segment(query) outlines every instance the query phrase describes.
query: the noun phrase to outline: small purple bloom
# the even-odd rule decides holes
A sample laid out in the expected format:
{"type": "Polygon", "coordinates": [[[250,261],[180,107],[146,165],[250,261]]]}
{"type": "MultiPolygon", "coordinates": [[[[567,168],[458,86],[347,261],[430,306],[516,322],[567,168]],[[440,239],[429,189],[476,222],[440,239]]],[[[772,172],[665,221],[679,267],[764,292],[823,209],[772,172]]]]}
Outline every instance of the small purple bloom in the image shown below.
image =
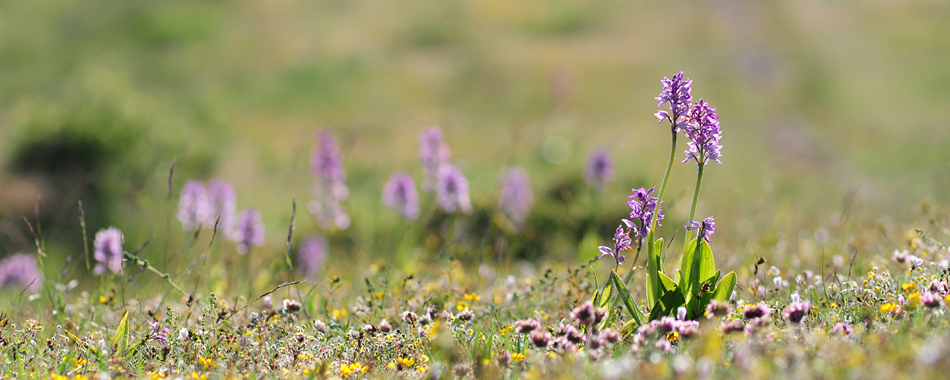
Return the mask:
{"type": "Polygon", "coordinates": [[[680,72],[671,79],[664,77],[662,81],[663,88],[659,96],[655,98],[658,102],[658,107],[668,104],[673,116],[670,116],[669,112],[662,110],[658,111],[655,115],[661,123],[664,120],[669,120],[674,124],[674,132],[679,129],[684,117],[689,111],[691,103],[691,79],[683,79],[684,73],[680,72]]]}
{"type": "Polygon", "coordinates": [[[716,109],[703,100],[701,98],[690,110],[685,128],[685,135],[691,140],[687,143],[689,148],[686,152],[686,158],[683,162],[693,160],[699,164],[704,165],[711,160],[721,164],[720,157],[721,146],[719,142],[721,137],[721,133],[716,109]]]}
{"type": "Polygon", "coordinates": [[[603,148],[600,148],[595,150],[589,155],[584,173],[585,180],[599,192],[603,192],[607,183],[614,179],[614,165],[610,152],[603,148]]]}
{"type": "Polygon", "coordinates": [[[503,171],[501,189],[499,200],[500,208],[508,219],[518,228],[524,224],[530,212],[533,201],[533,197],[531,189],[530,180],[526,171],[519,167],[511,167],[503,171]]]}
{"type": "Polygon", "coordinates": [[[159,331],[160,323],[156,321],[155,322],[149,321],[148,322],[152,328],[152,338],[160,342],[164,348],[168,345],[167,335],[169,332],[169,328],[163,328],[159,331]]]}
{"type": "Polygon", "coordinates": [[[756,322],[759,321],[764,321],[770,315],[771,311],[764,303],[758,303],[753,305],[747,305],[743,308],[742,313],[743,318],[756,322]]]}
{"type": "Polygon", "coordinates": [[[519,320],[515,322],[514,327],[515,332],[523,334],[527,334],[531,332],[536,330],[540,330],[542,327],[540,322],[534,319],[526,319],[524,320],[519,320]]]}
{"type": "Polygon", "coordinates": [[[732,313],[732,308],[728,302],[715,300],[711,300],[706,309],[705,314],[708,319],[715,317],[721,317],[726,315],[732,313]]]}
{"type": "Polygon", "coordinates": [[[852,326],[845,324],[841,322],[837,322],[833,327],[832,332],[835,333],[841,333],[845,335],[848,335],[854,332],[854,330],[852,326]]]}
{"type": "Polygon", "coordinates": [[[553,336],[549,332],[545,330],[538,330],[530,335],[531,340],[534,345],[539,348],[545,348],[550,345],[552,340],[553,340],[553,336]]]}
{"type": "Polygon", "coordinates": [[[601,308],[594,306],[592,302],[588,301],[573,309],[568,315],[583,326],[600,323],[606,315],[606,309],[601,308]]]}
{"type": "Polygon", "coordinates": [[[421,133],[418,139],[420,145],[419,156],[424,168],[424,181],[422,186],[424,191],[431,191],[437,182],[440,173],[440,169],[443,164],[447,163],[450,157],[450,150],[444,143],[442,137],[443,134],[441,129],[437,127],[429,127],[421,133]]]}
{"type": "Polygon", "coordinates": [[[348,189],[344,182],[346,177],[343,167],[343,158],[336,139],[327,132],[319,132],[317,136],[317,146],[313,152],[311,160],[311,175],[317,180],[311,190],[316,198],[309,205],[310,212],[317,216],[319,224],[324,227],[332,226],[341,229],[347,228],[350,223],[349,217],[343,209],[342,202],[348,198],[348,189]]]}
{"type": "Polygon", "coordinates": [[[208,200],[211,211],[207,220],[208,226],[213,228],[216,219],[220,216],[219,230],[226,235],[233,233],[234,224],[236,215],[236,197],[234,188],[231,184],[218,178],[210,180],[208,187],[208,200]]]}
{"type": "Polygon", "coordinates": [[[264,226],[261,220],[261,213],[255,209],[248,209],[241,212],[238,217],[238,221],[233,235],[232,240],[238,243],[237,249],[240,254],[245,254],[254,246],[259,246],[263,244],[264,238],[264,226]]]}
{"type": "Polygon", "coordinates": [[[442,209],[446,212],[451,213],[456,211],[460,211],[464,213],[470,213],[472,210],[468,187],[468,182],[462,173],[452,165],[447,163],[441,166],[438,180],[436,184],[436,189],[437,199],[442,209]]]}
{"type": "Polygon", "coordinates": [[[904,263],[906,262],[909,255],[908,251],[904,250],[905,251],[901,251],[895,250],[892,255],[892,259],[897,262],[900,263],[904,263]]]}
{"type": "Polygon", "coordinates": [[[642,187],[638,189],[632,189],[633,194],[628,196],[628,206],[631,210],[629,217],[635,221],[639,221],[640,223],[638,232],[644,235],[649,228],[652,220],[655,209],[658,213],[657,218],[657,225],[661,226],[660,221],[664,219],[662,204],[657,206],[658,198],[651,196],[655,189],[655,186],[648,189],[642,187]]]}
{"type": "Polygon", "coordinates": [[[613,237],[614,247],[600,246],[599,249],[602,254],[597,258],[599,259],[609,255],[615,259],[618,265],[622,264],[625,260],[625,256],[621,255],[621,252],[630,248],[632,241],[630,237],[631,232],[636,233],[636,227],[628,220],[624,219],[623,224],[618,226],[613,237]],[[623,229],[626,224],[627,229],[623,229]]]}
{"type": "Polygon", "coordinates": [[[31,292],[36,292],[40,290],[43,281],[42,276],[39,272],[37,260],[34,256],[20,253],[18,253],[0,260],[0,287],[7,287],[26,288],[31,292]]]}
{"type": "Polygon", "coordinates": [[[924,291],[926,292],[921,293],[919,297],[920,301],[928,308],[936,308],[940,306],[941,300],[939,296],[933,292],[929,291],[924,291]]]}
{"type": "Polygon", "coordinates": [[[328,254],[328,242],[322,235],[313,235],[304,239],[299,245],[297,259],[300,272],[305,278],[312,278],[322,269],[328,254]]]}
{"type": "Polygon", "coordinates": [[[792,301],[783,312],[783,317],[791,323],[798,324],[811,312],[811,305],[809,301],[801,301],[797,293],[792,295],[792,301]]]}
{"type": "Polygon", "coordinates": [[[398,212],[404,219],[413,220],[419,216],[419,208],[418,193],[416,189],[415,183],[410,175],[403,173],[395,173],[385,185],[383,191],[383,203],[388,207],[398,212]]]}
{"type": "Polygon", "coordinates": [[[708,243],[712,242],[710,241],[711,237],[715,232],[715,223],[714,218],[712,216],[705,218],[702,222],[691,220],[684,228],[687,230],[699,230],[697,237],[702,237],[702,239],[708,243]]]}
{"type": "Polygon", "coordinates": [[[724,321],[721,325],[721,329],[724,334],[728,334],[737,332],[741,332],[745,331],[745,326],[741,321],[737,320],[733,320],[729,321],[724,321]]]}
{"type": "Polygon", "coordinates": [[[211,214],[212,210],[204,184],[196,180],[190,180],[186,182],[181,191],[177,214],[177,218],[182,222],[183,226],[186,231],[193,231],[203,225],[207,220],[211,214]]]}
{"type": "Polygon", "coordinates": [[[93,257],[97,263],[93,269],[93,275],[97,276],[103,274],[107,269],[115,274],[121,273],[123,262],[123,248],[124,238],[120,230],[114,227],[110,227],[107,229],[103,229],[97,232],[94,241],[94,252],[93,257]]]}

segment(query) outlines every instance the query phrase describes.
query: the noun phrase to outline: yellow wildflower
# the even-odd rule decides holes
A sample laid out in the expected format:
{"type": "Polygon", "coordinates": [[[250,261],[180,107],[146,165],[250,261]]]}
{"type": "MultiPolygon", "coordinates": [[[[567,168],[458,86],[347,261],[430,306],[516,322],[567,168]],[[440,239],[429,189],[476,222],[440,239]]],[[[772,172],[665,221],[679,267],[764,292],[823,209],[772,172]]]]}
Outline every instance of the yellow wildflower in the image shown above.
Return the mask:
{"type": "Polygon", "coordinates": [[[511,357],[512,362],[517,363],[523,362],[525,358],[525,355],[522,353],[513,353],[512,352],[511,357]]]}

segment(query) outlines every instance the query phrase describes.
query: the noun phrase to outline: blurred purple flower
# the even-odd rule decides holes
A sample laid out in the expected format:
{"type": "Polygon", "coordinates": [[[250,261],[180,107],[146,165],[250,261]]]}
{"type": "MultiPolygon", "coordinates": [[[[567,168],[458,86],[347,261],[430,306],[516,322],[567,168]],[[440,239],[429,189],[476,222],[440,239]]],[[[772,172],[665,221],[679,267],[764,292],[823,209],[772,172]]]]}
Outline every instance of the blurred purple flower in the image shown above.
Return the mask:
{"type": "Polygon", "coordinates": [[[766,304],[759,302],[761,303],[746,305],[742,310],[741,314],[743,318],[755,322],[761,321],[765,321],[769,316],[772,310],[765,305],[766,304]]]}
{"type": "Polygon", "coordinates": [[[94,241],[94,252],[93,257],[97,263],[93,269],[93,275],[97,276],[103,274],[107,269],[115,274],[121,273],[123,262],[123,248],[124,238],[120,230],[114,227],[110,227],[107,229],[103,229],[97,232],[94,241]]]}
{"type": "Polygon", "coordinates": [[[303,240],[299,245],[297,259],[300,273],[307,278],[313,278],[322,269],[328,254],[328,241],[321,235],[311,235],[303,240]]]}
{"type": "Polygon", "coordinates": [[[658,102],[657,108],[669,103],[669,108],[673,115],[671,116],[669,112],[664,110],[658,111],[655,115],[661,123],[665,120],[670,120],[674,125],[674,133],[680,128],[683,121],[690,108],[691,102],[691,79],[683,79],[684,73],[680,72],[671,79],[664,77],[662,81],[663,88],[659,96],[655,98],[658,102]]]}
{"type": "Polygon", "coordinates": [[[599,192],[603,192],[607,183],[614,179],[614,165],[610,152],[603,148],[598,148],[589,155],[584,173],[584,177],[587,182],[599,192]]]}
{"type": "Polygon", "coordinates": [[[419,216],[419,206],[418,193],[413,179],[408,174],[400,172],[392,175],[389,180],[384,186],[383,193],[383,203],[388,207],[398,212],[404,219],[413,220],[419,216]]]}
{"type": "Polygon", "coordinates": [[[205,186],[202,182],[195,180],[190,180],[186,182],[181,191],[177,213],[177,218],[182,222],[183,226],[186,231],[194,231],[205,223],[211,214],[212,210],[205,186]]]}
{"type": "Polygon", "coordinates": [[[699,236],[708,243],[710,243],[711,236],[715,233],[715,224],[714,217],[711,216],[706,218],[701,222],[691,220],[690,223],[685,226],[685,230],[699,230],[699,236]]]}
{"type": "Polygon", "coordinates": [[[542,326],[540,322],[534,319],[525,319],[516,321],[514,325],[514,331],[523,334],[527,334],[533,331],[542,329],[542,326]]]}
{"type": "Polygon", "coordinates": [[[791,294],[792,301],[783,312],[783,317],[791,323],[798,324],[811,312],[811,305],[809,301],[801,301],[798,293],[791,294]]]}
{"type": "Polygon", "coordinates": [[[248,209],[243,211],[239,214],[237,224],[231,239],[239,244],[237,248],[240,254],[246,254],[252,246],[259,246],[263,244],[264,238],[264,227],[261,220],[261,213],[255,209],[248,209]]]}
{"type": "Polygon", "coordinates": [[[167,335],[169,332],[169,328],[162,328],[160,331],[159,329],[161,325],[158,321],[147,321],[152,328],[152,338],[156,340],[161,343],[163,347],[167,347],[168,344],[167,335]]]}
{"type": "Polygon", "coordinates": [[[642,187],[638,189],[632,189],[632,194],[628,196],[628,206],[631,210],[629,217],[635,221],[639,221],[640,223],[638,232],[644,235],[649,228],[652,221],[654,210],[658,210],[657,225],[661,226],[660,221],[664,219],[662,204],[657,206],[658,198],[651,196],[655,189],[655,186],[648,189],[642,187]]]}
{"type": "Polygon", "coordinates": [[[712,160],[721,164],[720,157],[721,146],[719,142],[721,137],[721,133],[716,109],[701,99],[690,109],[685,129],[685,135],[691,140],[687,143],[689,148],[686,152],[686,159],[682,162],[686,162],[692,159],[699,164],[705,164],[712,160]]]}
{"type": "Polygon", "coordinates": [[[309,205],[310,212],[317,216],[319,224],[324,227],[332,226],[341,229],[346,229],[350,223],[349,217],[343,209],[342,202],[348,198],[348,190],[344,182],[346,177],[344,172],[342,154],[335,139],[328,132],[319,132],[317,136],[317,146],[313,152],[311,160],[311,175],[317,180],[311,190],[316,198],[309,205]]]}
{"type": "Polygon", "coordinates": [[[436,187],[437,200],[443,210],[449,213],[460,211],[467,214],[471,212],[472,208],[469,193],[468,182],[462,173],[456,168],[450,164],[446,163],[441,166],[436,187]]]}
{"type": "Polygon", "coordinates": [[[207,220],[208,227],[214,228],[215,219],[220,217],[219,226],[219,231],[223,232],[226,236],[232,234],[236,215],[236,197],[234,188],[231,184],[218,178],[210,180],[208,187],[208,201],[211,211],[207,220]]]}
{"type": "Polygon", "coordinates": [[[440,169],[443,164],[447,163],[450,157],[450,150],[444,143],[442,137],[442,130],[438,127],[429,127],[421,133],[418,139],[420,145],[419,156],[424,168],[424,179],[422,187],[424,191],[428,192],[432,190],[438,180],[440,169]]]}
{"type": "Polygon", "coordinates": [[[527,172],[523,169],[519,167],[511,167],[502,172],[501,183],[501,191],[499,197],[499,204],[502,211],[509,220],[514,224],[517,229],[521,228],[529,215],[533,200],[533,196],[529,177],[527,172]]]}
{"type": "Polygon", "coordinates": [[[924,291],[926,292],[921,293],[919,297],[920,301],[928,308],[936,308],[940,306],[941,302],[941,297],[933,292],[929,291],[924,291]]]}
{"type": "Polygon", "coordinates": [[[41,274],[39,273],[37,260],[34,256],[20,253],[18,253],[0,260],[0,287],[7,287],[26,288],[30,292],[36,292],[40,290],[43,280],[41,274]]]}
{"type": "Polygon", "coordinates": [[[854,330],[852,326],[845,324],[841,322],[838,322],[833,326],[832,333],[840,333],[846,335],[848,335],[854,332],[854,330]]]}

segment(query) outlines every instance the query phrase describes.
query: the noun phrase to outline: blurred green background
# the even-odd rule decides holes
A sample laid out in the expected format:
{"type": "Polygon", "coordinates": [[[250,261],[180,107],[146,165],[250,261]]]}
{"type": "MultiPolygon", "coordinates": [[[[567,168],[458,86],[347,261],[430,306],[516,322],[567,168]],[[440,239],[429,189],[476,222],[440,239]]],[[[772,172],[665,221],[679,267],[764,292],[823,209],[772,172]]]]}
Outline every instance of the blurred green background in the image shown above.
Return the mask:
{"type": "MultiPolygon", "coordinates": [[[[806,231],[833,226],[845,217],[908,219],[924,199],[944,205],[950,198],[950,3],[943,1],[635,1],[527,0],[221,1],[172,0],[80,1],[0,1],[0,249],[4,255],[32,249],[22,216],[32,217],[39,193],[45,241],[56,255],[82,252],[75,201],[84,200],[90,231],[116,224],[134,248],[150,236],[183,235],[173,213],[181,185],[189,178],[221,177],[236,185],[239,207],[261,208],[268,229],[267,250],[280,253],[294,195],[299,203],[298,235],[318,230],[304,207],[310,198],[309,155],[316,130],[331,130],[341,141],[351,194],[347,206],[355,221],[347,236],[351,248],[366,256],[386,257],[387,237],[404,226],[378,199],[383,184],[393,171],[408,171],[420,180],[416,136],[428,125],[442,125],[455,162],[470,179],[473,200],[480,210],[471,216],[473,232],[484,228],[484,211],[496,205],[499,173],[506,165],[523,165],[532,177],[536,203],[521,245],[522,257],[587,258],[595,253],[577,253],[577,243],[588,235],[608,240],[613,226],[626,214],[626,197],[631,187],[659,185],[666,160],[669,133],[653,118],[661,78],[683,70],[693,81],[693,95],[711,102],[721,113],[724,163],[707,169],[698,215],[716,215],[718,240],[738,249],[765,233],[806,231]],[[603,196],[593,195],[580,178],[587,152],[602,145],[614,153],[617,177],[603,196]],[[544,154],[544,142],[560,138],[570,142],[562,163],[551,162],[544,154]],[[168,171],[174,158],[175,173],[169,198],[168,171]]],[[[677,164],[669,193],[666,233],[685,223],[694,178],[695,165],[677,164]]]]}

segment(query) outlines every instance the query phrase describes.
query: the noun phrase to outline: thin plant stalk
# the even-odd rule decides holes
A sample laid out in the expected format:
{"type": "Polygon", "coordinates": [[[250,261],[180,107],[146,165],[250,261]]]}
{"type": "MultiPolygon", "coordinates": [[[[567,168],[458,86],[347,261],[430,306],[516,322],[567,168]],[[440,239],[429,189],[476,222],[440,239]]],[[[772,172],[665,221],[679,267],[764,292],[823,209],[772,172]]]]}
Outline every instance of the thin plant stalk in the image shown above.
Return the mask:
{"type": "MultiPolygon", "coordinates": [[[[674,120],[679,116],[675,114],[669,118],[672,125],[671,130],[672,134],[671,143],[670,155],[664,177],[661,183],[660,190],[647,234],[647,238],[648,260],[652,260],[655,254],[654,243],[654,230],[658,221],[658,211],[663,199],[674,161],[678,134],[676,128],[674,120]]],[[[642,250],[638,250],[632,262],[630,271],[625,275],[624,280],[625,283],[630,281],[640,254],[642,250]]]]}
{"type": "MultiPolygon", "coordinates": [[[[700,192],[701,184],[705,165],[701,159],[698,167],[697,178],[693,196],[692,201],[689,217],[689,221],[692,222],[695,218],[695,213],[696,207],[698,200],[698,196],[700,192]]],[[[685,239],[684,254],[688,248],[691,236],[691,229],[686,231],[685,239]]]]}

